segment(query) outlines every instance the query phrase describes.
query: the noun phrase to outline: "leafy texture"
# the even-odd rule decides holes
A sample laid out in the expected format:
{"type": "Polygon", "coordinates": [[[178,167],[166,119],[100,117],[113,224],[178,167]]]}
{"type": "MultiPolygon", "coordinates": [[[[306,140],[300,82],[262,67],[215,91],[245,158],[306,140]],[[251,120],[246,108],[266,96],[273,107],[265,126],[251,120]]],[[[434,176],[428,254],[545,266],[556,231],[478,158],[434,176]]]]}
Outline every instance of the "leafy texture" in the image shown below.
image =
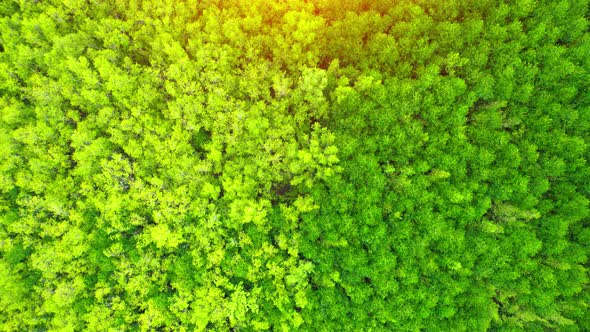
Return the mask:
{"type": "Polygon", "coordinates": [[[145,1],[5,1],[0,6],[0,331],[88,330],[237,331],[504,331],[590,331],[590,293],[588,284],[590,168],[590,36],[588,32],[588,1],[384,1],[269,0],[145,1]]]}

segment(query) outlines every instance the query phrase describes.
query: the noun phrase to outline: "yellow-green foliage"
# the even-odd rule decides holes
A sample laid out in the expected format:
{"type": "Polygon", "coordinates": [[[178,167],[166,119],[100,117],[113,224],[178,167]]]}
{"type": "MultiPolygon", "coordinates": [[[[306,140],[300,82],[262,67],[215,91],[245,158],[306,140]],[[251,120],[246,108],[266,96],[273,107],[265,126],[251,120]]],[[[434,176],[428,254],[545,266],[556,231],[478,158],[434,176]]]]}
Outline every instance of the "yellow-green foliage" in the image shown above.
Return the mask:
{"type": "Polygon", "coordinates": [[[506,331],[590,331],[589,253],[590,139],[590,36],[588,32],[588,1],[286,0],[152,0],[56,1],[0,0],[0,331],[259,331],[506,331]]]}

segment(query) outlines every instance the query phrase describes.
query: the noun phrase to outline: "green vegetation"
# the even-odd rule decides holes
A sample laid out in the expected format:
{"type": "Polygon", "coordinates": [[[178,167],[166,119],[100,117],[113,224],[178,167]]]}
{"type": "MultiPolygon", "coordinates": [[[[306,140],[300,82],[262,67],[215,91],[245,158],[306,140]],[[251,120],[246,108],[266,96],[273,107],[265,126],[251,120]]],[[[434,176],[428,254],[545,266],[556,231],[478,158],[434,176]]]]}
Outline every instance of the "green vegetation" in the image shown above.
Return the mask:
{"type": "Polygon", "coordinates": [[[0,331],[203,331],[521,331],[589,331],[590,177],[590,45],[588,0],[441,1],[429,0],[269,0],[103,0],[0,0],[0,331]]]}

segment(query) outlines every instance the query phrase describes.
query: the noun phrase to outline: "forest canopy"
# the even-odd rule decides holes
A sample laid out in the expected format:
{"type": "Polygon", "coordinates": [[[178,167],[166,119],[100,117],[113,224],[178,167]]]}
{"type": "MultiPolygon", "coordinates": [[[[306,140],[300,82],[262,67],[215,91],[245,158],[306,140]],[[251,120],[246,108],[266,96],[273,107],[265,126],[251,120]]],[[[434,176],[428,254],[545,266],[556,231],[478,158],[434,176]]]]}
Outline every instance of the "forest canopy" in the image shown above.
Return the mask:
{"type": "Polygon", "coordinates": [[[288,0],[6,0],[0,1],[0,331],[590,331],[590,166],[590,45],[588,0],[454,0],[288,0]]]}

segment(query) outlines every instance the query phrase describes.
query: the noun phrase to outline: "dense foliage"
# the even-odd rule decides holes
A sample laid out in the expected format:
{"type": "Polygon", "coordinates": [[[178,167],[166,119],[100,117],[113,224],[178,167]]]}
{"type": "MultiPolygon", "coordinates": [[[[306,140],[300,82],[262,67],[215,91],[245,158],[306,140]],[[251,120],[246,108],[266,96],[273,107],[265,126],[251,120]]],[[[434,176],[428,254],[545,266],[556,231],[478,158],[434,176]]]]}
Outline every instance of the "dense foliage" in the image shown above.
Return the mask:
{"type": "Polygon", "coordinates": [[[587,0],[442,1],[434,0],[289,0],[144,0],[54,0],[48,1],[0,0],[0,331],[214,330],[335,331],[503,331],[590,331],[590,221],[588,203],[590,192],[590,41],[587,0]]]}

